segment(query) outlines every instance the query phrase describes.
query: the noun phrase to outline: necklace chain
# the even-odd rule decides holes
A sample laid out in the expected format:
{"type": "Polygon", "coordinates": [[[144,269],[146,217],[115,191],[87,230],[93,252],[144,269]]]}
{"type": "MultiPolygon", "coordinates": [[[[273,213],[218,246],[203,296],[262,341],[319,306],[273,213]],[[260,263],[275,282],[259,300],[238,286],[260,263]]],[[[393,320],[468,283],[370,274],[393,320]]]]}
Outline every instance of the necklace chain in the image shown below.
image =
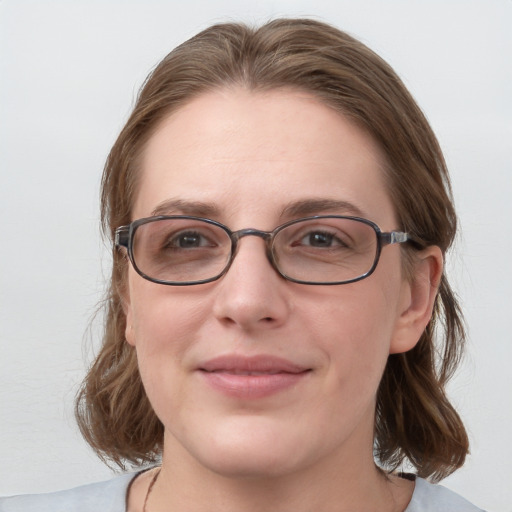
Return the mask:
{"type": "Polygon", "coordinates": [[[159,475],[160,475],[161,467],[159,467],[153,477],[149,485],[144,501],[142,512],[147,512],[146,506],[150,495],[157,480],[159,475]]]}
{"type": "MultiPolygon", "coordinates": [[[[159,476],[161,471],[161,467],[158,467],[150,482],[144,501],[143,505],[142,512],[148,512],[147,509],[147,503],[150,495],[157,480],[159,476]]],[[[397,506],[396,502],[393,496],[392,497],[394,505],[395,506],[397,506]]]]}

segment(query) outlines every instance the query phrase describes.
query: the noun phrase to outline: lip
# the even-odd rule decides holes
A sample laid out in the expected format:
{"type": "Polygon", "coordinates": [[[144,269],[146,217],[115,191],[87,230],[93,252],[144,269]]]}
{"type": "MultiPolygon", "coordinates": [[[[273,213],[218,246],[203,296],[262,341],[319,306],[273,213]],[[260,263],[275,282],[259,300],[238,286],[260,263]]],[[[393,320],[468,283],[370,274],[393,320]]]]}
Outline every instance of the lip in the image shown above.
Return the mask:
{"type": "Polygon", "coordinates": [[[223,394],[234,398],[245,399],[255,399],[267,397],[278,393],[297,385],[311,372],[311,368],[304,367],[288,360],[273,356],[263,355],[253,356],[227,355],[208,360],[199,366],[198,371],[210,387],[223,394]]]}

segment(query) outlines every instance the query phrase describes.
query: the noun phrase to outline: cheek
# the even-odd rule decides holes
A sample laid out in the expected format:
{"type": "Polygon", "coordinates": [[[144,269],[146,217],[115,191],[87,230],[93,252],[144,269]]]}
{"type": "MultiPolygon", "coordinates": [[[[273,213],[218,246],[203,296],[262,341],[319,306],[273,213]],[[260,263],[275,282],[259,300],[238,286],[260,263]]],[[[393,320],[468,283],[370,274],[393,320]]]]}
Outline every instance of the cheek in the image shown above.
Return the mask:
{"type": "Polygon", "coordinates": [[[184,294],[178,289],[173,289],[145,281],[137,276],[130,283],[130,302],[127,312],[127,340],[135,347],[141,376],[148,395],[156,409],[162,390],[172,390],[173,394],[177,394],[186,368],[187,355],[197,341],[199,332],[202,328],[205,318],[204,310],[206,301],[184,299],[184,294]]]}
{"type": "Polygon", "coordinates": [[[388,281],[384,283],[369,279],[348,285],[335,296],[323,301],[314,301],[315,309],[309,311],[308,319],[309,329],[313,336],[315,345],[322,350],[330,368],[330,384],[333,389],[339,386],[346,386],[356,393],[358,388],[363,387],[376,391],[388,357],[396,319],[396,301],[395,286],[388,281]]]}
{"type": "Polygon", "coordinates": [[[309,320],[311,324],[311,331],[320,334],[329,332],[328,338],[341,341],[348,346],[352,346],[356,350],[365,350],[365,347],[373,347],[388,343],[393,330],[395,315],[394,301],[389,291],[377,286],[370,291],[363,280],[346,286],[342,293],[322,301],[315,301],[315,310],[313,314],[309,313],[309,320]]]}
{"type": "Polygon", "coordinates": [[[129,277],[129,291],[130,299],[127,311],[127,319],[133,331],[133,343],[138,350],[151,355],[162,350],[177,349],[184,338],[192,337],[204,318],[205,301],[191,298],[187,289],[159,285],[145,280],[131,271],[129,277]]]}

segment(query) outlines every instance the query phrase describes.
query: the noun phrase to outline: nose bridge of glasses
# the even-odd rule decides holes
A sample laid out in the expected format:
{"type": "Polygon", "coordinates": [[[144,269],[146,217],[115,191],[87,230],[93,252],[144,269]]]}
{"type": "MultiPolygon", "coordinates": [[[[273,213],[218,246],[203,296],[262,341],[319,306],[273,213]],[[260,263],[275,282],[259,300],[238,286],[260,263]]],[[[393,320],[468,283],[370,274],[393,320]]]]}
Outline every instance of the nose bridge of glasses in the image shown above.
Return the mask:
{"type": "Polygon", "coordinates": [[[272,233],[251,228],[247,228],[236,231],[231,234],[231,237],[236,244],[241,238],[249,236],[255,236],[263,239],[267,243],[272,238],[272,233]]]}
{"type": "Polygon", "coordinates": [[[260,238],[264,241],[265,245],[265,251],[267,258],[272,266],[275,267],[275,261],[274,263],[270,245],[273,237],[273,233],[252,228],[246,228],[231,233],[232,247],[232,253],[231,262],[235,256],[238,251],[238,243],[240,239],[246,237],[250,236],[254,236],[260,238]]]}

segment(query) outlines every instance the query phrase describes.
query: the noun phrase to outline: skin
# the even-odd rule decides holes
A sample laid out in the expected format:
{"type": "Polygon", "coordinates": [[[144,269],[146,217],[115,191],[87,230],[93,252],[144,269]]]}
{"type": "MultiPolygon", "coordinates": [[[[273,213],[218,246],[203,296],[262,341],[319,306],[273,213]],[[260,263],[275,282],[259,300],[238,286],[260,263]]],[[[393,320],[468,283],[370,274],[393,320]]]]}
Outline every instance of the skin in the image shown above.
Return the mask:
{"type": "MultiPolygon", "coordinates": [[[[216,282],[188,287],[161,286],[144,280],[129,267],[125,310],[127,317],[126,339],[137,351],[141,374],[151,403],[166,428],[162,470],[148,504],[148,510],[212,511],[331,511],[404,510],[412,494],[414,484],[397,477],[385,477],[375,466],[372,454],[375,396],[389,353],[407,351],[415,345],[430,317],[442,266],[441,252],[436,246],[419,253],[411,281],[403,277],[399,245],[384,248],[375,274],[359,282],[338,286],[307,286],[285,281],[269,265],[261,238],[247,237],[240,242],[239,251],[228,273],[216,282]],[[196,370],[204,360],[227,354],[279,356],[311,370],[295,386],[261,399],[247,400],[228,397],[207,385],[196,370]]],[[[354,205],[348,208],[324,208],[306,214],[357,214],[377,223],[385,232],[398,228],[394,210],[383,180],[384,155],[370,136],[351,122],[306,93],[287,89],[255,94],[240,88],[215,91],[199,96],[163,121],[148,143],[143,156],[140,186],[133,210],[133,220],[156,213],[205,215],[225,224],[233,230],[250,227],[269,231],[290,219],[306,215],[282,213],[293,203],[322,199],[344,201],[354,205]],[[197,206],[169,207],[169,201],[205,202],[214,210],[205,212],[197,206]]],[[[152,474],[140,476],[131,488],[129,510],[141,510],[152,474]]]]}

